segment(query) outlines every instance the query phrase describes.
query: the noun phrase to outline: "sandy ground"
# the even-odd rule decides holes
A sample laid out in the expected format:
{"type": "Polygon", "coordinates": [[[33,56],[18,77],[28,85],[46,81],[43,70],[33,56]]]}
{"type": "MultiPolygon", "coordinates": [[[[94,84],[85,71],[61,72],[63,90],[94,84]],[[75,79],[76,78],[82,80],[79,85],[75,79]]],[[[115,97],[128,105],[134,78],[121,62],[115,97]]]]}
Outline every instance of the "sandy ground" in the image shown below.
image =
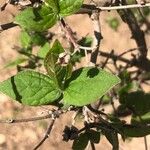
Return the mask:
{"type": "MultiPolygon", "coordinates": [[[[43,137],[48,121],[39,121],[32,123],[26,123],[9,125],[5,124],[0,124],[0,150],[23,150],[32,149],[39,141],[43,137]]],[[[116,53],[120,53],[125,50],[136,47],[135,41],[131,39],[131,35],[127,25],[121,22],[117,32],[111,29],[106,22],[107,17],[109,17],[112,13],[106,12],[101,14],[101,27],[102,31],[103,39],[101,43],[101,49],[106,51],[110,51],[114,49],[116,53]]],[[[19,38],[20,28],[16,27],[0,33],[0,82],[17,73],[15,68],[7,69],[3,69],[4,64],[16,58],[17,54],[13,48],[15,45],[19,45],[19,38]]],[[[10,101],[9,98],[1,94],[0,97],[0,119],[15,118],[25,118],[33,116],[41,115],[42,112],[46,112],[50,107],[29,107],[23,106],[14,101],[10,101]]],[[[71,146],[72,142],[66,142],[68,143],[62,141],[62,132],[66,124],[69,125],[71,124],[71,114],[67,114],[58,119],[55,124],[51,135],[47,141],[43,144],[40,150],[71,150],[71,146]]],[[[69,25],[70,25],[80,38],[86,35],[92,35],[92,28],[90,20],[88,16],[78,15],[69,17],[66,19],[69,25]]],[[[120,150],[144,150],[144,138],[136,138],[131,140],[124,142],[120,139],[120,150]]],[[[17,12],[15,8],[9,5],[5,12],[0,12],[0,24],[9,22],[13,20],[13,15],[17,12]]],[[[101,137],[100,143],[96,145],[97,149],[102,150],[111,150],[111,146],[105,138],[101,137]]],[[[146,35],[146,40],[149,47],[150,45],[150,35],[146,35]]],[[[150,150],[150,136],[148,136],[148,145],[150,150]]],[[[146,91],[150,91],[148,86],[146,91]]],[[[55,31],[58,28],[54,28],[55,31]]],[[[120,20],[119,16],[117,16],[119,19],[120,20]]]]}

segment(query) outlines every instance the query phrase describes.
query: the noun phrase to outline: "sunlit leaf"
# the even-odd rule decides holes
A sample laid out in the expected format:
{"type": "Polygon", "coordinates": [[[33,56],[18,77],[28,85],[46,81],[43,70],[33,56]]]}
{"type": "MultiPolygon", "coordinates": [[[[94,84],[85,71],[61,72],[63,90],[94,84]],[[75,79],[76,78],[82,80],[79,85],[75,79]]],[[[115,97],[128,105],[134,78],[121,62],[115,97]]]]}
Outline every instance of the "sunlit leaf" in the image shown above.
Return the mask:
{"type": "Polygon", "coordinates": [[[45,75],[40,73],[29,70],[30,71],[23,71],[14,76],[0,83],[0,91],[8,96],[13,99],[17,101],[26,105],[33,105],[35,106],[40,105],[49,104],[55,101],[61,96],[61,92],[59,88],[57,87],[52,79],[45,75]]]}
{"type": "Polygon", "coordinates": [[[86,105],[92,103],[96,101],[105,94],[113,87],[120,82],[120,79],[116,76],[101,69],[89,67],[87,68],[82,68],[77,70],[73,72],[71,77],[66,83],[66,88],[64,92],[64,103],[67,104],[78,106],[81,106],[86,105]]]}

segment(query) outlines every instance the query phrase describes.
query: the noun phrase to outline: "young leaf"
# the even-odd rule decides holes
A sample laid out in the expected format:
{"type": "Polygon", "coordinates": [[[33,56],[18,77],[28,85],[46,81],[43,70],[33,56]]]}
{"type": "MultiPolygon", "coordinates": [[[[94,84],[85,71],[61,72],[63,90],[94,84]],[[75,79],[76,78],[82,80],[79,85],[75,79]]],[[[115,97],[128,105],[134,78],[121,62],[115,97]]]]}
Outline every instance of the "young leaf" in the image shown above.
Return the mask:
{"type": "Polygon", "coordinates": [[[137,91],[135,92],[127,93],[120,96],[120,100],[119,98],[121,104],[123,104],[130,109],[134,109],[132,110],[139,115],[145,114],[145,113],[149,112],[150,108],[150,100],[149,102],[150,97],[150,93],[145,93],[142,91],[137,91]]]}
{"type": "Polygon", "coordinates": [[[70,79],[66,81],[66,88],[64,91],[64,103],[68,105],[83,106],[92,103],[96,101],[105,94],[113,87],[120,82],[120,79],[116,76],[101,69],[89,67],[87,68],[82,68],[77,70],[73,72],[71,77],[70,79]]]}
{"type": "Polygon", "coordinates": [[[69,66],[69,63],[65,66],[62,65],[60,61],[60,64],[58,60],[59,60],[60,54],[61,54],[65,53],[63,48],[58,40],[56,40],[53,45],[52,47],[47,54],[44,60],[44,64],[48,74],[49,74],[49,75],[62,90],[63,88],[64,83],[63,85],[64,80],[66,80],[70,75],[71,74],[70,71],[72,72],[72,68],[73,67],[69,66]]]}
{"type": "Polygon", "coordinates": [[[150,122],[150,112],[146,113],[142,115],[138,116],[133,115],[131,121],[132,124],[139,124],[140,123],[145,124],[149,124],[150,122]]]}
{"type": "Polygon", "coordinates": [[[54,13],[52,9],[52,8],[49,7],[45,5],[42,5],[41,8],[31,8],[31,7],[26,9],[19,14],[15,17],[15,23],[19,24],[21,27],[29,31],[36,31],[41,32],[45,30],[46,30],[51,27],[56,23],[57,19],[57,14],[54,13]]]}
{"type": "Polygon", "coordinates": [[[30,46],[31,42],[31,38],[27,32],[23,31],[24,32],[21,32],[20,38],[21,44],[23,48],[28,48],[30,46]]]}
{"type": "Polygon", "coordinates": [[[65,16],[69,16],[69,15],[73,14],[79,10],[83,3],[83,0],[60,0],[59,2],[59,6],[60,10],[59,15],[63,17],[65,16]]]}
{"type": "Polygon", "coordinates": [[[39,49],[38,54],[38,56],[42,58],[45,58],[47,54],[50,49],[50,46],[48,42],[47,42],[39,49]]]}
{"type": "Polygon", "coordinates": [[[64,52],[64,50],[59,41],[57,40],[56,40],[53,45],[52,47],[47,54],[44,60],[44,64],[48,74],[53,78],[53,77],[56,78],[56,68],[58,72],[59,71],[60,71],[61,66],[57,65],[56,64],[57,61],[60,53],[64,52]]]}
{"type": "Polygon", "coordinates": [[[27,71],[23,71],[12,77],[0,83],[0,91],[5,94],[9,96],[11,98],[17,101],[26,105],[31,105],[36,106],[40,105],[49,104],[55,101],[61,96],[61,92],[59,88],[57,87],[52,79],[45,75],[40,73],[29,70],[27,71]]]}

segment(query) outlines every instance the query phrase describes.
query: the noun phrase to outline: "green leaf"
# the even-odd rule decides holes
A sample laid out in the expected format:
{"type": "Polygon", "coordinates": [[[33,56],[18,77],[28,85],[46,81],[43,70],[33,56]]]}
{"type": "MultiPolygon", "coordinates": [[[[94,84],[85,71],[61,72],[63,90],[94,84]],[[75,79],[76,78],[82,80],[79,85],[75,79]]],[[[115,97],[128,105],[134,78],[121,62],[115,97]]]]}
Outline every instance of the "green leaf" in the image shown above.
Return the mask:
{"type": "Polygon", "coordinates": [[[112,144],[113,150],[119,150],[119,146],[118,135],[115,131],[110,132],[110,131],[103,130],[103,133],[110,143],[112,144]]]}
{"type": "Polygon", "coordinates": [[[120,96],[120,100],[119,98],[121,104],[123,104],[127,107],[135,112],[136,114],[141,115],[146,113],[150,111],[150,93],[145,93],[142,91],[137,91],[135,92],[127,93],[120,96]]]}
{"type": "Polygon", "coordinates": [[[47,54],[44,60],[44,64],[48,74],[49,74],[49,75],[61,89],[63,89],[63,85],[62,83],[66,77],[69,72],[68,72],[69,70],[68,65],[66,66],[65,67],[58,63],[59,55],[64,52],[64,50],[59,41],[57,40],[56,40],[53,45],[52,47],[47,54]]]}
{"type": "Polygon", "coordinates": [[[102,105],[109,104],[111,101],[111,96],[110,98],[109,94],[104,95],[101,99],[102,105]]]}
{"type": "Polygon", "coordinates": [[[120,87],[118,92],[120,96],[126,93],[128,93],[132,88],[133,90],[133,83],[131,82],[125,85],[120,87]]]}
{"type": "Polygon", "coordinates": [[[66,68],[65,80],[69,79],[70,78],[72,74],[73,67],[74,66],[70,63],[69,62],[65,68],[66,68]]]}
{"type": "Polygon", "coordinates": [[[24,32],[21,32],[20,38],[21,44],[23,48],[29,48],[27,47],[31,46],[31,38],[27,32],[23,31],[24,32]]]}
{"type": "Polygon", "coordinates": [[[126,137],[142,137],[150,134],[150,127],[148,126],[142,126],[144,127],[140,126],[142,127],[138,126],[134,126],[132,127],[128,126],[124,126],[123,128],[123,132],[126,137]]]}
{"type": "Polygon", "coordinates": [[[120,134],[124,137],[142,137],[147,135],[150,134],[150,126],[143,125],[139,125],[125,124],[111,124],[111,126],[112,126],[119,131],[120,134]]]}
{"type": "Polygon", "coordinates": [[[78,44],[83,46],[90,47],[92,45],[93,39],[93,38],[89,36],[85,36],[87,37],[83,37],[79,42],[78,40],[78,44]]]}
{"type": "Polygon", "coordinates": [[[9,96],[11,98],[17,101],[26,105],[31,105],[35,106],[49,104],[55,101],[61,96],[61,92],[59,88],[55,85],[54,81],[52,80],[47,76],[43,74],[29,70],[27,71],[23,71],[12,77],[0,83],[0,91],[5,94],[9,96]]]}
{"type": "Polygon", "coordinates": [[[87,146],[89,141],[93,143],[94,143],[98,144],[100,140],[100,132],[90,129],[91,130],[87,130],[86,132],[80,134],[78,138],[75,140],[74,140],[72,149],[75,150],[85,150],[85,149],[87,146]]]}
{"type": "Polygon", "coordinates": [[[89,140],[89,139],[86,132],[85,133],[81,133],[77,139],[75,140],[74,140],[72,148],[74,150],[85,150],[86,146],[87,147],[89,140]]]}
{"type": "Polygon", "coordinates": [[[46,0],[45,3],[52,9],[55,14],[58,14],[59,12],[59,0],[46,0]]]}
{"type": "Polygon", "coordinates": [[[137,124],[141,123],[144,124],[149,124],[150,122],[150,112],[146,113],[140,116],[141,117],[133,115],[131,121],[132,124],[137,124]]]}
{"type": "Polygon", "coordinates": [[[65,16],[69,16],[69,15],[73,14],[79,10],[82,5],[84,0],[59,0],[59,6],[60,10],[59,15],[63,17],[65,16]]]}
{"type": "Polygon", "coordinates": [[[36,31],[41,32],[45,30],[46,30],[51,27],[56,23],[58,15],[53,12],[52,8],[49,7],[45,5],[42,5],[41,8],[32,8],[30,7],[26,9],[19,14],[15,17],[15,23],[19,24],[21,27],[29,31],[36,31]]]}
{"type": "Polygon", "coordinates": [[[50,51],[51,52],[57,55],[58,57],[59,54],[64,52],[64,49],[61,44],[58,40],[55,40],[55,41],[50,51]]]}
{"type": "Polygon", "coordinates": [[[92,143],[98,144],[100,141],[100,132],[96,131],[91,129],[92,130],[88,130],[87,132],[87,136],[92,143]]]}
{"type": "Polygon", "coordinates": [[[39,49],[38,54],[38,56],[42,58],[45,58],[47,54],[50,49],[50,46],[48,42],[47,42],[39,49]]]}
{"type": "Polygon", "coordinates": [[[83,106],[94,102],[96,101],[105,94],[112,88],[121,81],[120,80],[117,76],[116,76],[101,69],[89,67],[87,68],[82,68],[77,70],[73,72],[71,77],[70,79],[66,81],[66,88],[64,91],[64,103],[67,105],[83,106]]]}
{"type": "Polygon", "coordinates": [[[55,25],[59,18],[62,17],[70,15],[74,13],[79,10],[83,2],[83,0],[46,0],[44,3],[44,4],[37,8],[32,8],[30,7],[26,9],[16,16],[15,19],[14,23],[18,24],[23,28],[29,31],[36,31],[41,32],[50,28],[54,25],[55,25]]]}
{"type": "Polygon", "coordinates": [[[57,40],[56,40],[53,45],[52,47],[47,54],[44,61],[44,64],[48,74],[51,76],[49,77],[56,77],[56,68],[58,72],[59,71],[60,71],[61,66],[57,65],[56,65],[57,60],[58,62],[59,54],[63,52],[64,52],[64,50],[59,41],[57,40]],[[57,69],[56,67],[57,66],[57,69]]]}
{"type": "Polygon", "coordinates": [[[43,46],[47,41],[46,37],[44,35],[43,36],[41,32],[35,32],[30,34],[31,38],[32,44],[35,45],[43,46]]]}

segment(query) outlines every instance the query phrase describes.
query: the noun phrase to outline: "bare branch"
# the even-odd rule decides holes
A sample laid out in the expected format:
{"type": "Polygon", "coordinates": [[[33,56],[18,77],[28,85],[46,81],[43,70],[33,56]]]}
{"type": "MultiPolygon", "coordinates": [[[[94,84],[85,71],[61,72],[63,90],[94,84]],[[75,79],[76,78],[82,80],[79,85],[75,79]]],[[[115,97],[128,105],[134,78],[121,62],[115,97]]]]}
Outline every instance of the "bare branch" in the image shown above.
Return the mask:
{"type": "Polygon", "coordinates": [[[20,123],[29,122],[41,120],[51,118],[53,118],[54,115],[54,118],[59,116],[62,112],[61,110],[51,110],[53,111],[49,111],[47,115],[37,117],[22,119],[12,119],[4,120],[0,120],[0,123],[8,123],[6,124],[20,123]]]}
{"type": "Polygon", "coordinates": [[[91,147],[92,150],[96,150],[94,143],[90,141],[91,147]]]}
{"type": "Polygon", "coordinates": [[[100,15],[99,11],[93,11],[93,14],[92,12],[91,18],[93,26],[94,33],[93,40],[93,47],[97,47],[96,48],[95,50],[94,48],[91,54],[91,61],[90,59],[91,63],[92,63],[96,65],[97,59],[98,56],[100,43],[102,38],[101,31],[100,22],[99,15],[100,15]]]}
{"type": "Polygon", "coordinates": [[[118,10],[130,9],[137,8],[141,8],[150,7],[150,3],[145,3],[147,4],[135,4],[127,5],[119,6],[121,5],[117,6],[107,6],[109,7],[104,6],[100,7],[102,6],[96,7],[95,5],[89,4],[91,5],[87,4],[83,4],[82,7],[76,14],[91,14],[93,10],[105,11],[118,10]]]}
{"type": "Polygon", "coordinates": [[[50,122],[47,130],[44,137],[43,138],[35,147],[34,149],[33,147],[33,150],[37,150],[46,140],[50,135],[52,128],[55,122],[56,118],[53,118],[51,122],[50,122]]]}
{"type": "Polygon", "coordinates": [[[148,150],[148,147],[147,138],[148,137],[144,136],[144,140],[145,150],[148,150]]]}
{"type": "Polygon", "coordinates": [[[98,9],[102,10],[100,11],[104,11],[107,10],[105,11],[112,10],[118,10],[127,9],[140,8],[150,7],[150,3],[145,3],[147,4],[134,4],[122,6],[118,6],[104,7],[98,7],[98,9]]]}
{"type": "MultiPolygon", "coordinates": [[[[131,10],[122,10],[118,11],[118,12],[123,21],[128,24],[130,31],[131,29],[132,37],[135,41],[138,47],[139,47],[140,57],[146,58],[148,49],[147,50],[147,45],[145,39],[144,33],[140,28],[138,24],[137,20],[135,16],[131,10]]],[[[123,5],[126,5],[126,1],[124,0],[122,1],[123,5]]]]}
{"type": "Polygon", "coordinates": [[[16,123],[20,123],[29,122],[41,120],[50,118],[53,116],[50,114],[47,115],[38,117],[29,118],[25,119],[12,119],[4,120],[0,120],[0,123],[12,124],[16,123]]]}
{"type": "Polygon", "coordinates": [[[121,61],[131,66],[135,66],[142,70],[146,71],[150,71],[150,61],[147,59],[142,60],[144,59],[130,59],[132,60],[128,59],[127,59],[123,57],[119,57],[118,55],[112,54],[105,52],[101,51],[99,54],[101,55],[99,56],[107,57],[111,57],[109,58],[113,59],[117,61],[121,61]]]}

